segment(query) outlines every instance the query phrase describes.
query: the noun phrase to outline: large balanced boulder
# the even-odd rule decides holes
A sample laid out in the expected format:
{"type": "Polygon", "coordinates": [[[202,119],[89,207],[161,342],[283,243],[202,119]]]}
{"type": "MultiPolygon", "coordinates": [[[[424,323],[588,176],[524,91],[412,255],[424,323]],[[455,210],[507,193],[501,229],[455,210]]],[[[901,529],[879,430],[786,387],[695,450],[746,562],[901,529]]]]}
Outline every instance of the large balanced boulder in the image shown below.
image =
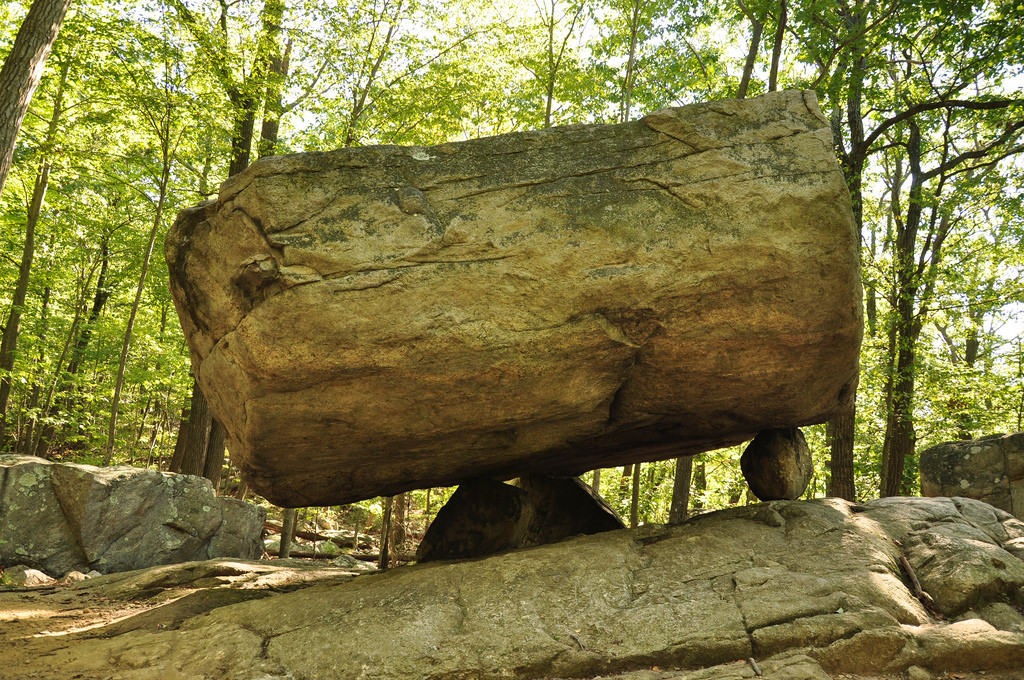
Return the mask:
{"type": "Polygon", "coordinates": [[[922,496],[963,496],[981,500],[1024,520],[1024,431],[1012,434],[998,434],[971,440],[946,442],[920,452],[920,467],[922,496]]]}
{"type": "Polygon", "coordinates": [[[108,573],[164,564],[216,557],[258,558],[262,552],[261,535],[266,512],[260,507],[216,495],[209,479],[129,467],[100,467],[68,463],[55,463],[31,456],[0,455],[0,565],[27,565],[59,578],[71,571],[108,573]]]}
{"type": "MultiPolygon", "coordinates": [[[[980,502],[967,499],[890,498],[858,505],[839,500],[779,501],[701,515],[679,525],[607,532],[476,560],[418,565],[220,607],[211,604],[180,614],[185,599],[111,626],[66,637],[37,637],[13,647],[14,667],[38,671],[40,677],[251,680],[257,678],[321,680],[601,678],[663,680],[755,680],[752,657],[766,680],[826,680],[852,673],[917,678],[961,677],[959,671],[1024,669],[1024,563],[1003,547],[1024,537],[1024,523],[980,502]],[[932,613],[914,594],[912,571],[938,611],[932,613]]],[[[116,592],[118,576],[89,580],[83,592],[116,592]]],[[[158,579],[138,574],[131,579],[147,590],[174,579],[166,566],[158,579]]],[[[235,587],[236,601],[248,595],[235,587]]]]}
{"type": "Polygon", "coordinates": [[[765,429],[824,422],[846,406],[854,394],[861,326],[858,244],[847,188],[835,160],[832,133],[811,92],[795,91],[667,109],[623,125],[572,126],[427,147],[368,147],[265,158],[223,184],[217,199],[182,213],[165,240],[172,292],[203,392],[228,433],[232,457],[254,489],[279,505],[328,505],[477,477],[507,479],[525,474],[572,475],[597,467],[685,455],[743,442],[765,429]]]}

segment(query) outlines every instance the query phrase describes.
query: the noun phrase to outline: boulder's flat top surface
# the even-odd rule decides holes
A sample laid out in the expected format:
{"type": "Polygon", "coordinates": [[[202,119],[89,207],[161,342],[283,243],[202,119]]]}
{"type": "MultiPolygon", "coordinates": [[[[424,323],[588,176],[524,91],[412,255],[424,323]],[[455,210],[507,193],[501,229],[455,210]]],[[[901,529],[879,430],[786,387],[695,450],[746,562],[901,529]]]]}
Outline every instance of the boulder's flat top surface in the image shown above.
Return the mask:
{"type": "Polygon", "coordinates": [[[839,501],[775,502],[699,516],[680,526],[617,531],[476,560],[407,567],[356,578],[341,570],[219,560],[109,576],[52,591],[0,592],[0,672],[16,669],[25,678],[229,679],[460,678],[615,678],[621,680],[738,680],[756,677],[746,659],[754,657],[768,680],[826,680],[898,677],[915,665],[930,678],[1019,680],[1024,656],[1024,616],[1020,612],[1024,582],[1024,524],[984,504],[966,499],[889,499],[856,505],[839,501]],[[936,603],[930,612],[908,589],[909,579],[897,564],[904,556],[936,603]]]}

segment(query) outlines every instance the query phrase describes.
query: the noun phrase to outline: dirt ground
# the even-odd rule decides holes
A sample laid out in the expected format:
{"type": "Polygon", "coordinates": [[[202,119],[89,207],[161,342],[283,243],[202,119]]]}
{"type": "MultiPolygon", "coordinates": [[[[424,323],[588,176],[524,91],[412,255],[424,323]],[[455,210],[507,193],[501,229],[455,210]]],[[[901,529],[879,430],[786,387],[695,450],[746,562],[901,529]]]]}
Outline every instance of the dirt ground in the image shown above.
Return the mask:
{"type": "MultiPolygon", "coordinates": [[[[133,630],[158,628],[175,629],[186,619],[225,605],[293,590],[320,583],[343,582],[356,577],[359,572],[302,560],[273,560],[261,562],[214,560],[99,577],[74,584],[0,591],[0,680],[94,680],[88,676],[70,674],[50,661],[57,651],[73,649],[78,641],[95,637],[110,637],[133,630]]],[[[932,674],[930,680],[1024,680],[1024,672],[988,672],[932,674]]],[[[833,680],[905,680],[905,675],[868,676],[838,674],[833,680]]],[[[628,675],[632,677],[669,678],[675,675],[667,669],[653,668],[628,675]]],[[[116,668],[98,678],[117,680],[116,668]]]]}

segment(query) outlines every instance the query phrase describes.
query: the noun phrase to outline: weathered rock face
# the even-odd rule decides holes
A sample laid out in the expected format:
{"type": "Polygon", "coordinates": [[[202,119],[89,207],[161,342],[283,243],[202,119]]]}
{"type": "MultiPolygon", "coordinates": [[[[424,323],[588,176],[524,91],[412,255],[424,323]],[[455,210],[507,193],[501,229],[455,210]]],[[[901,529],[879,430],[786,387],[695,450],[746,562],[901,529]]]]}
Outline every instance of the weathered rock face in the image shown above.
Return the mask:
{"type": "Polygon", "coordinates": [[[847,189],[835,160],[831,132],[811,92],[789,92],[663,110],[626,125],[567,127],[422,148],[370,147],[263,159],[222,185],[218,199],[182,213],[165,241],[172,290],[204,393],[229,434],[229,450],[253,489],[280,505],[325,505],[478,477],[506,479],[526,474],[573,475],[596,467],[684,455],[746,441],[763,429],[823,422],[839,411],[854,393],[861,328],[858,246],[847,189]]]}
{"type": "Polygon", "coordinates": [[[741,457],[741,470],[752,492],[759,500],[794,500],[800,497],[806,489],[813,475],[813,460],[805,438],[799,428],[779,428],[762,431],[746,448],[741,457]]]}
{"type": "MultiPolygon", "coordinates": [[[[178,603],[131,620],[118,622],[112,637],[99,628],[94,639],[64,638],[58,648],[29,647],[18,652],[70,677],[195,678],[246,680],[259,677],[319,679],[566,678],[615,677],[657,680],[753,680],[755,671],[741,662],[755,657],[769,680],[824,680],[845,673],[900,673],[915,665],[934,674],[968,670],[1020,669],[1023,650],[1024,563],[1001,547],[1024,536],[1024,523],[975,500],[890,498],[858,505],[839,500],[779,501],[698,516],[680,525],[609,532],[468,562],[419,565],[228,606],[200,609],[190,616],[175,615],[178,603]],[[932,615],[908,589],[910,581],[898,565],[904,556],[947,619],[932,615]],[[161,630],[152,623],[170,621],[174,624],[161,630]]],[[[139,589],[173,580],[164,566],[159,577],[132,576],[139,589]]],[[[116,587],[113,577],[100,577],[88,589],[116,587]]]]}
{"type": "Polygon", "coordinates": [[[1013,434],[998,434],[974,440],[947,442],[920,452],[920,467],[922,496],[963,496],[981,500],[1014,515],[1019,519],[1024,519],[1024,431],[1013,434]]]}
{"type": "Polygon", "coordinates": [[[416,556],[418,562],[483,556],[504,550],[553,543],[581,534],[592,534],[624,528],[624,524],[612,508],[576,477],[556,478],[540,476],[527,476],[516,481],[515,486],[492,480],[474,480],[461,484],[431,524],[419,546],[416,556]]]}
{"type": "Polygon", "coordinates": [[[263,550],[260,540],[265,513],[262,508],[216,495],[208,479],[128,467],[99,468],[87,465],[56,463],[29,456],[0,455],[0,565],[26,564],[58,578],[73,570],[107,573],[219,556],[257,559],[263,550]]]}

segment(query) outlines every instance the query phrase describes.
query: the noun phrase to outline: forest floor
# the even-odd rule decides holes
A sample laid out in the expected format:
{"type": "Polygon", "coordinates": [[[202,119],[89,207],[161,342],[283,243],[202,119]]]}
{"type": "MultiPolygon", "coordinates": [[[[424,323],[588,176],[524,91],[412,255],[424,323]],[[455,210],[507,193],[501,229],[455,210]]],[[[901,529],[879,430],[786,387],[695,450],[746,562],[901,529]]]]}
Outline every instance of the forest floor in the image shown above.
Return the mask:
{"type": "MultiPolygon", "coordinates": [[[[245,563],[222,560],[108,575],[73,584],[0,591],[0,678],[15,680],[66,680],[70,678],[119,678],[116,668],[100,675],[70,674],[54,661],[54,656],[89,638],[114,636],[134,630],[175,629],[186,619],[228,604],[327,583],[341,583],[356,577],[358,573],[309,560],[292,559],[245,563]]],[[[932,680],[1023,680],[1024,672],[962,672],[930,675],[932,680]]],[[[670,680],[678,675],[678,671],[653,667],[617,676],[623,680],[670,680]]],[[[834,680],[905,680],[905,675],[862,675],[836,674],[834,680]]]]}

